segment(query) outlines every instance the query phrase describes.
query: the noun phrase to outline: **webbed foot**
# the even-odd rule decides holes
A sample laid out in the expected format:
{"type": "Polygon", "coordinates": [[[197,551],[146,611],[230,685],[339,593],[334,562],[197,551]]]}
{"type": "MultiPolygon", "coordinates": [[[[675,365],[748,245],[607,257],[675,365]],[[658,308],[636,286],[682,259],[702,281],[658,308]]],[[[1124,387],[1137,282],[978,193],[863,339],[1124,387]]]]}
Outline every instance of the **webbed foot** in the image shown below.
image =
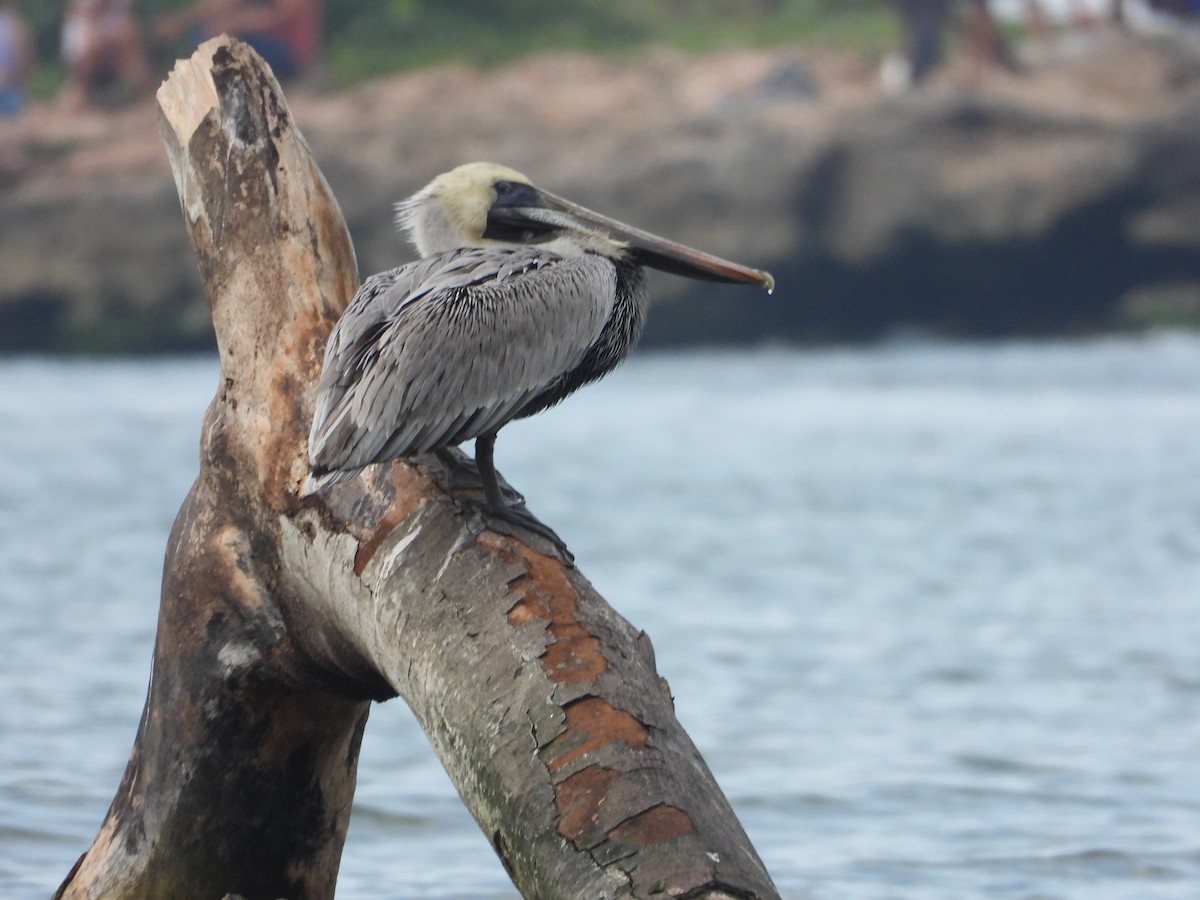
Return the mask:
{"type": "MultiPolygon", "coordinates": [[[[554,530],[543,523],[526,508],[523,501],[519,503],[497,507],[490,504],[483,505],[482,510],[486,519],[494,523],[503,523],[521,530],[527,531],[544,539],[552,545],[564,562],[573,566],[574,556],[554,530]]],[[[512,533],[505,529],[495,529],[504,533],[512,533]]],[[[523,537],[519,532],[511,536],[523,537]]]]}

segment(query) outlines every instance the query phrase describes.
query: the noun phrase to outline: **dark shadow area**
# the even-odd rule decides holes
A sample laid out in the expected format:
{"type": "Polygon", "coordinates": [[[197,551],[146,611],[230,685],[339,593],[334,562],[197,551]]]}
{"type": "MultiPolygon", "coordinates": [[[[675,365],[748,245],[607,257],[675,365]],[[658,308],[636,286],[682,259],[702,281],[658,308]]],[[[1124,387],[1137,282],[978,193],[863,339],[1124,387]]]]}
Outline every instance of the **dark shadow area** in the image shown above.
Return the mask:
{"type": "Polygon", "coordinates": [[[60,323],[69,304],[68,297],[38,292],[27,294],[19,298],[0,305],[0,353],[11,353],[43,351],[53,347],[60,330],[60,323]]]}

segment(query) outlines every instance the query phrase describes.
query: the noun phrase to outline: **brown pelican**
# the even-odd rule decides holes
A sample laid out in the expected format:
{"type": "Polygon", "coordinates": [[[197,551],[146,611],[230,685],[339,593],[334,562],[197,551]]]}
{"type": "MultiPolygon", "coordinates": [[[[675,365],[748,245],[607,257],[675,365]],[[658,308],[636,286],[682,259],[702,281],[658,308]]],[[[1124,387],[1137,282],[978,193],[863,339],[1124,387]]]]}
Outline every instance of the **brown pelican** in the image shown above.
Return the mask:
{"type": "Polygon", "coordinates": [[[619,223],[533,186],[524,175],[503,166],[473,162],[445,173],[397,207],[397,224],[408,233],[421,259],[365,280],[336,326],[327,345],[309,441],[312,470],[304,494],[350,479],[364,466],[452,447],[474,437],[476,468],[490,514],[561,541],[521,506],[505,504],[492,461],[496,434],[507,422],[537,413],[614,369],[640,337],[646,308],[643,266],[693,278],[756,285],[773,290],[773,278],[767,273],[732,263],[619,223]]]}

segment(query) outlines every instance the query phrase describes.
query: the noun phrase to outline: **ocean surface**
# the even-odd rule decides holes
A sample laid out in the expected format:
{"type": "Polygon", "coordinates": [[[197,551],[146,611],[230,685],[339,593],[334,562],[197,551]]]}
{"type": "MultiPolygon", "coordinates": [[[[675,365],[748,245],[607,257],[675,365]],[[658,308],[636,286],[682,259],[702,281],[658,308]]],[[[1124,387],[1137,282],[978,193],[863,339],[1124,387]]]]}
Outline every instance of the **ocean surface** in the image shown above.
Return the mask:
{"type": "MultiPolygon", "coordinates": [[[[499,468],[573,548],[579,565],[614,606],[651,637],[685,723],[786,898],[1200,898],[1200,337],[1169,335],[1072,343],[969,345],[894,344],[868,349],[638,356],[613,376],[538,418],[506,428],[496,448],[499,468]]],[[[0,898],[47,897],[94,836],[122,773],[140,715],[150,664],[162,557],[169,526],[196,471],[200,417],[217,384],[216,360],[84,362],[0,360],[0,898]]],[[[338,898],[514,898],[516,894],[401,701],[374,708],[363,750],[356,806],[342,865],[338,898]]]]}

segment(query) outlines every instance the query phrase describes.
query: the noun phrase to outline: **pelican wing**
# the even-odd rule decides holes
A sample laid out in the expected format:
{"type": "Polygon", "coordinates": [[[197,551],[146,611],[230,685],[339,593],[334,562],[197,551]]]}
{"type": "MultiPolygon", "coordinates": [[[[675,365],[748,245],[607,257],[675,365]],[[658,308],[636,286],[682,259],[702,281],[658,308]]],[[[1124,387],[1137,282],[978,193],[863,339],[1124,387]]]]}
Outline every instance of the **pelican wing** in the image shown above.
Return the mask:
{"type": "Polygon", "coordinates": [[[365,465],[452,445],[498,429],[528,402],[577,365],[598,338],[612,310],[616,288],[614,263],[594,254],[566,257],[536,248],[469,248],[434,256],[370,278],[363,285],[329,338],[310,438],[310,453],[316,486],[343,480],[365,465]]]}

